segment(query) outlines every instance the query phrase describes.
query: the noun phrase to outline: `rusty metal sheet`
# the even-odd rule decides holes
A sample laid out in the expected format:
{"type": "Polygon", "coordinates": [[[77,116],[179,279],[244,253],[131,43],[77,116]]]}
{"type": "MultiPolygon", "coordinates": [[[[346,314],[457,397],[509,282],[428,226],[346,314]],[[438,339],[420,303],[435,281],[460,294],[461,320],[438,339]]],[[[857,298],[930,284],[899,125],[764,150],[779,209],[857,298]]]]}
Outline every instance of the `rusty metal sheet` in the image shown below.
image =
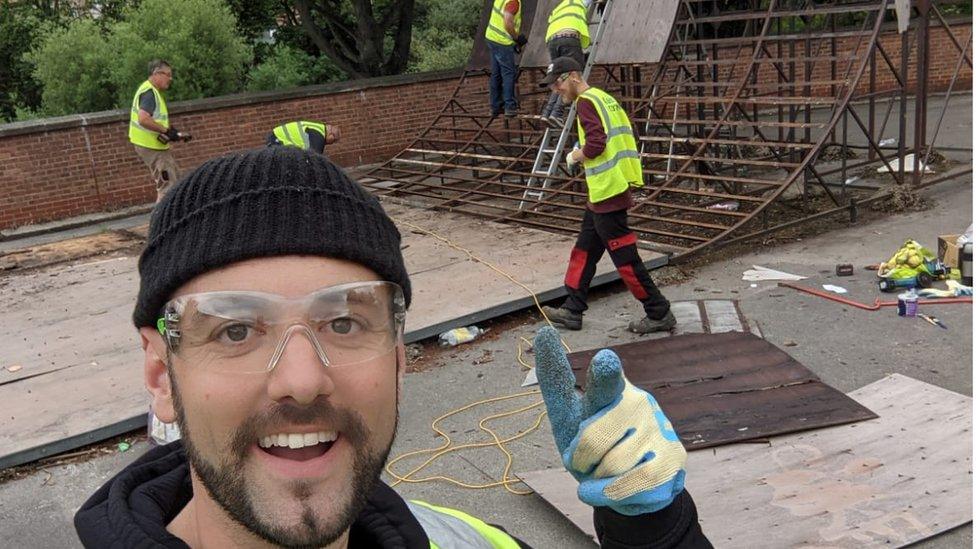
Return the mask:
{"type": "MultiPolygon", "coordinates": [[[[653,394],[673,423],[686,448],[690,450],[876,418],[873,412],[837,390],[825,384],[812,372],[774,345],[750,333],[729,332],[714,334],[690,334],[638,342],[611,347],[621,357],[626,375],[631,382],[653,394]]],[[[580,387],[585,384],[586,369],[596,350],[570,353],[569,359],[580,387]]]]}

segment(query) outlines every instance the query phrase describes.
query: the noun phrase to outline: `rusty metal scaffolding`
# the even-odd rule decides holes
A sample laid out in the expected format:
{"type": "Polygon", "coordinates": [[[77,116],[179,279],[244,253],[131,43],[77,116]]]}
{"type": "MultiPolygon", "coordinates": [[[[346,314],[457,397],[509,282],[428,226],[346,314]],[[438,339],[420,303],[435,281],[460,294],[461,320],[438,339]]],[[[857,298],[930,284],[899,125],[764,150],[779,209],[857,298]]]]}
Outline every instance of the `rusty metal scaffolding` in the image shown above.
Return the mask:
{"type": "MultiPolygon", "coordinates": [[[[956,36],[935,2],[916,0],[911,6],[911,27],[902,34],[882,33],[896,4],[889,0],[812,2],[804,0],[680,0],[663,58],[654,64],[599,66],[589,80],[616,96],[628,111],[639,140],[645,183],[629,216],[642,246],[672,254],[672,260],[682,259],[707,248],[738,241],[818,218],[849,212],[853,219],[859,206],[888,196],[856,176],[886,165],[889,183],[919,188],[972,172],[970,164],[932,175],[922,165],[929,156],[962,67],[971,67],[972,30],[966,38],[956,36]],[[934,32],[947,32],[956,64],[933,136],[927,134],[929,43],[934,32]],[[910,96],[914,96],[914,125],[909,132],[910,96]],[[915,166],[898,161],[915,152],[915,166]]],[[[408,148],[367,174],[363,182],[379,193],[438,209],[447,209],[554,231],[575,232],[584,213],[586,194],[581,179],[563,171],[553,176],[544,195],[526,208],[519,208],[544,127],[539,119],[525,114],[513,119],[489,116],[485,70],[469,67],[442,111],[408,148]]],[[[525,70],[521,79],[523,108],[542,101],[548,92],[535,87],[541,70],[525,70]]]]}

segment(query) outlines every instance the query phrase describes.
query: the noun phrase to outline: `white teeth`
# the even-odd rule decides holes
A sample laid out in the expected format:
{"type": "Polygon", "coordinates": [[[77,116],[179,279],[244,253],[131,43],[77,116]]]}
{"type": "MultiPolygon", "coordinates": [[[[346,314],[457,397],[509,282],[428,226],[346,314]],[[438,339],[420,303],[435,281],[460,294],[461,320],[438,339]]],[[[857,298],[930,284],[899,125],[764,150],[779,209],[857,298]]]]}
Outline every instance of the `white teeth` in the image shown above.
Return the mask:
{"type": "Polygon", "coordinates": [[[321,431],[317,433],[318,437],[318,442],[331,442],[336,440],[336,433],[332,431],[321,431]]]}
{"type": "Polygon", "coordinates": [[[284,433],[274,434],[259,438],[258,445],[262,448],[268,448],[273,446],[286,447],[294,449],[310,446],[325,442],[332,442],[336,440],[338,434],[334,431],[320,431],[313,433],[284,433]]]}

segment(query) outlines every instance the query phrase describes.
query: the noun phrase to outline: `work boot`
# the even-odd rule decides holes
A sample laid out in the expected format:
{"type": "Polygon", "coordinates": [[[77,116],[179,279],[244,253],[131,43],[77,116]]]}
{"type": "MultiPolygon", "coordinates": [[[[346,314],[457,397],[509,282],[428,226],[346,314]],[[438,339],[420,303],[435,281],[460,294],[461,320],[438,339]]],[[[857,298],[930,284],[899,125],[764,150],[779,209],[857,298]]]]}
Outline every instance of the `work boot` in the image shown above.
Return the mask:
{"type": "Polygon", "coordinates": [[[518,116],[519,114],[519,110],[518,108],[510,109],[506,108],[504,112],[504,116],[507,118],[514,118],[518,116]]]}
{"type": "Polygon", "coordinates": [[[660,331],[671,331],[676,325],[676,319],[669,309],[665,316],[661,319],[657,320],[652,319],[646,316],[639,320],[631,321],[628,326],[629,331],[639,334],[647,334],[660,331]]]}
{"type": "Polygon", "coordinates": [[[572,311],[568,309],[545,306],[541,308],[545,315],[553,324],[558,325],[570,330],[581,330],[582,326],[582,313],[572,311]]]}
{"type": "Polygon", "coordinates": [[[555,129],[560,129],[565,123],[565,119],[562,115],[552,114],[546,119],[549,126],[555,129]]]}

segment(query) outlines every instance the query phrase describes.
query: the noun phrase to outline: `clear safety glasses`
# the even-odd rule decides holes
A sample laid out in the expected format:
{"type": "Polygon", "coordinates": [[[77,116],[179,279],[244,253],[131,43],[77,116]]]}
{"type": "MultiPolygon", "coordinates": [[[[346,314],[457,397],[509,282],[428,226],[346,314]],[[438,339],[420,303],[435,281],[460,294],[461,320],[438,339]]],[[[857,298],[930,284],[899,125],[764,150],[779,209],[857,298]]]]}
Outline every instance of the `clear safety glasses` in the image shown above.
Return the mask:
{"type": "Polygon", "coordinates": [[[274,294],[243,291],[206,292],[181,296],[167,303],[157,325],[170,351],[196,368],[233,373],[263,373],[274,369],[291,339],[298,336],[306,336],[323,365],[333,367],[364,363],[385,355],[395,348],[402,334],[405,316],[405,304],[402,290],[396,283],[376,281],[352,283],[320,289],[303,297],[290,299],[274,294]]]}

